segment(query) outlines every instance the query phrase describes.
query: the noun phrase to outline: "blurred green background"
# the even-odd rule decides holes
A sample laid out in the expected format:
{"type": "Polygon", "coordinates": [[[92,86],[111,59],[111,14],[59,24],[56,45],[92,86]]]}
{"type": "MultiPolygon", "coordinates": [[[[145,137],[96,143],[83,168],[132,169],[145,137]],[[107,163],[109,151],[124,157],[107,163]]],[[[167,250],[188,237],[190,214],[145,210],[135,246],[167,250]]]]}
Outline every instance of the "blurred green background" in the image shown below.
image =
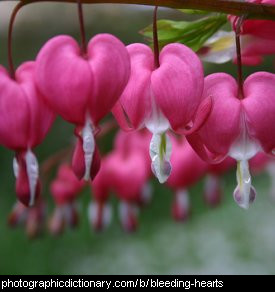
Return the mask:
{"type": "MultiPolygon", "coordinates": [[[[191,189],[192,216],[186,224],[174,223],[170,215],[171,191],[153,181],[154,192],[152,204],[140,212],[140,228],[135,234],[125,234],[119,225],[116,209],[111,227],[100,235],[91,230],[87,218],[87,208],[90,198],[89,189],[85,190],[79,202],[81,213],[79,229],[66,231],[61,237],[55,238],[45,233],[35,240],[29,240],[22,229],[11,230],[6,223],[6,219],[15,201],[12,161],[13,153],[0,147],[0,274],[172,274],[275,274],[275,204],[268,195],[270,182],[265,174],[256,177],[253,182],[259,194],[254,205],[247,211],[239,208],[233,201],[232,192],[235,187],[235,173],[228,173],[224,178],[224,200],[218,208],[212,209],[204,205],[202,198],[202,181],[191,189]]],[[[73,34],[78,40],[78,22],[75,5],[69,4],[44,3],[42,4],[33,4],[22,9],[18,16],[14,31],[13,54],[16,65],[26,60],[34,59],[41,46],[50,38],[58,34],[73,34]]],[[[144,41],[137,32],[151,23],[152,8],[121,5],[85,5],[86,30],[89,38],[96,33],[107,32],[115,34],[126,44],[144,41]]],[[[39,146],[36,152],[41,162],[49,155],[69,145],[72,139],[72,126],[58,119],[43,145],[39,146]]],[[[0,64],[7,65],[7,28],[10,12],[15,3],[0,3],[0,64]]],[[[210,66],[205,64],[205,73],[221,71],[235,74],[236,68],[231,64],[210,66]]],[[[183,19],[183,14],[169,9],[161,9],[158,18],[183,19]]],[[[271,60],[267,59],[264,64],[256,68],[245,68],[245,74],[258,70],[272,71],[271,60]]],[[[52,213],[53,202],[46,186],[43,196],[49,201],[47,212],[52,213]]],[[[105,150],[111,148],[111,141],[108,137],[101,145],[105,150]]],[[[118,203],[113,198],[112,202],[115,208],[118,203]]]]}

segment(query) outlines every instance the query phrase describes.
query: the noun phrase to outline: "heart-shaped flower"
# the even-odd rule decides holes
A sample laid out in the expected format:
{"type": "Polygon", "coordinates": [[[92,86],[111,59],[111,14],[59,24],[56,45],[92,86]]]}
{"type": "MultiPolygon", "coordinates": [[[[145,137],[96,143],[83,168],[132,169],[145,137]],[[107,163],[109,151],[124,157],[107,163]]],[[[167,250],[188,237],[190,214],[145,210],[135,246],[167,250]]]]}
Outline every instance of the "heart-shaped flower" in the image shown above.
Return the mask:
{"type": "Polygon", "coordinates": [[[34,80],[35,62],[26,62],[16,70],[15,79],[12,79],[4,68],[0,66],[0,144],[16,152],[14,163],[14,171],[16,178],[16,191],[18,199],[25,205],[33,205],[39,193],[38,170],[38,163],[32,149],[42,142],[50,128],[54,120],[55,115],[45,102],[43,96],[37,88],[34,80]]]}
{"type": "MultiPolygon", "coordinates": [[[[99,34],[91,39],[87,47],[87,53],[83,55],[79,46],[73,38],[64,35],[55,37],[47,42],[39,53],[37,58],[36,79],[38,85],[41,91],[45,96],[46,101],[63,119],[76,125],[76,132],[79,142],[76,148],[74,156],[73,169],[78,177],[88,179],[95,174],[93,167],[93,160],[95,159],[96,151],[94,136],[97,130],[98,123],[111,109],[123,91],[127,83],[130,72],[130,63],[128,53],[122,42],[115,37],[109,34],[99,34]],[[84,151],[80,151],[79,143],[83,150],[84,151]]],[[[98,163],[95,163],[95,167],[98,167],[98,163]]]]}
{"type": "Polygon", "coordinates": [[[267,72],[258,72],[249,76],[245,81],[243,85],[243,99],[238,94],[238,87],[237,83],[230,75],[222,73],[218,73],[207,76],[205,79],[204,99],[212,95],[213,105],[211,113],[207,120],[198,133],[188,136],[189,141],[200,156],[208,161],[210,153],[213,157],[209,160],[214,160],[218,161],[228,155],[238,161],[237,170],[237,175],[238,185],[234,193],[234,198],[241,207],[248,208],[249,204],[255,199],[255,190],[251,184],[251,178],[249,172],[248,160],[261,150],[267,153],[271,153],[275,148],[275,136],[269,133],[275,132],[275,105],[274,101],[275,83],[275,75],[267,72]]]}
{"type": "MultiPolygon", "coordinates": [[[[171,173],[171,165],[169,161],[171,153],[171,143],[165,133],[169,129],[181,132],[185,132],[186,128],[194,117],[198,110],[201,100],[201,96],[203,88],[203,71],[201,63],[196,54],[189,48],[181,44],[170,44],[164,47],[160,53],[159,61],[160,66],[155,69],[153,52],[148,46],[141,44],[132,44],[127,47],[131,61],[131,74],[130,79],[122,95],[113,110],[113,113],[121,127],[126,130],[133,129],[139,129],[145,127],[153,134],[150,146],[150,153],[152,161],[152,170],[161,183],[165,182],[171,173]]],[[[211,105],[208,101],[208,106],[204,106],[194,126],[199,127],[198,122],[202,124],[204,118],[209,112],[211,105]]]]}

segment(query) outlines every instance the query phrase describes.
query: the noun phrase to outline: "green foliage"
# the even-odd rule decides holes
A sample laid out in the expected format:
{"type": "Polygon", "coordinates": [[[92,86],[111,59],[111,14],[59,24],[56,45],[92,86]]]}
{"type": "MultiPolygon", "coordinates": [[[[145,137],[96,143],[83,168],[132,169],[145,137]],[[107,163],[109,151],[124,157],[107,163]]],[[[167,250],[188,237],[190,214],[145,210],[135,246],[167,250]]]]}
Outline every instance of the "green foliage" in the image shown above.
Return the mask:
{"type": "MultiPolygon", "coordinates": [[[[226,15],[219,14],[197,20],[188,22],[188,21],[159,20],[157,24],[158,28],[158,36],[160,48],[170,43],[176,42],[184,44],[189,47],[195,51],[198,51],[209,38],[215,33],[225,24],[227,20],[226,15]]],[[[153,37],[152,28],[152,24],[140,32],[142,33],[152,46],[153,37]]]]}
{"type": "Polygon", "coordinates": [[[184,13],[186,14],[190,14],[194,15],[192,14],[196,15],[194,14],[202,15],[206,15],[212,12],[200,10],[190,9],[178,9],[179,11],[184,13]]]}

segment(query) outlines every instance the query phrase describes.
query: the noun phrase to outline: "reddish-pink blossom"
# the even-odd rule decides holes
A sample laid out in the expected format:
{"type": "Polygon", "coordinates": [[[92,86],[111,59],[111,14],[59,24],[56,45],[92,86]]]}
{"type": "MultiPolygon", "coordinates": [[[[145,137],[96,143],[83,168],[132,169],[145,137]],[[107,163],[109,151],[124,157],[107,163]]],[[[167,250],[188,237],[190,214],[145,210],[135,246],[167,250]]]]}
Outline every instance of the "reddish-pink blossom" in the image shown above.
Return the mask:
{"type": "Polygon", "coordinates": [[[25,205],[33,205],[38,196],[40,187],[38,180],[38,163],[32,151],[32,149],[42,142],[50,128],[54,120],[55,115],[45,102],[43,96],[37,88],[34,80],[35,62],[26,62],[17,69],[15,75],[15,79],[12,79],[4,68],[0,66],[0,144],[16,152],[16,156],[14,160],[14,170],[16,178],[16,191],[18,199],[25,205]]]}
{"type": "Polygon", "coordinates": [[[130,63],[128,53],[122,42],[112,35],[106,34],[99,34],[91,39],[87,47],[87,53],[84,55],[76,41],[72,38],[68,36],[57,36],[47,42],[39,53],[37,59],[36,80],[39,87],[43,93],[48,104],[64,119],[76,125],[76,134],[79,140],[74,158],[79,162],[73,164],[73,168],[79,178],[85,178],[86,180],[95,175],[95,171],[94,167],[98,169],[98,162],[93,165],[94,156],[96,154],[94,136],[97,130],[98,123],[111,109],[120,96],[126,85],[130,74],[130,63]],[[80,151],[79,146],[84,150],[80,151]]]}

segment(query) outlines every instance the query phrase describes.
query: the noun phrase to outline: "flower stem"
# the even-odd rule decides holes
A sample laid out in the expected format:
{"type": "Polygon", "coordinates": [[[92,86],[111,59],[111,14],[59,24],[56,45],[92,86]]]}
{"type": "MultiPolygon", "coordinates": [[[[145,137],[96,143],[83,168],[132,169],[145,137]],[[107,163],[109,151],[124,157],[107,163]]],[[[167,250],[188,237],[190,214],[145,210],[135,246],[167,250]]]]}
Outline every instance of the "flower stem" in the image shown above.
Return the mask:
{"type": "Polygon", "coordinates": [[[155,6],[153,16],[153,35],[154,53],[154,58],[155,68],[159,68],[160,65],[159,60],[159,46],[158,37],[157,20],[157,14],[158,6],[155,6]]]}
{"type": "Polygon", "coordinates": [[[80,28],[81,42],[81,46],[82,54],[85,55],[86,53],[87,48],[86,41],[86,35],[85,31],[84,20],[83,13],[82,4],[81,0],[75,0],[77,1],[78,13],[79,22],[80,28]]]}
{"type": "Polygon", "coordinates": [[[238,84],[238,95],[240,99],[242,99],[244,98],[243,85],[243,76],[242,63],[241,48],[240,37],[241,29],[243,22],[246,17],[246,15],[244,15],[239,18],[238,18],[235,30],[235,38],[236,46],[237,62],[237,66],[238,84]]]}
{"type": "Polygon", "coordinates": [[[8,60],[9,72],[12,79],[15,79],[15,72],[13,60],[12,53],[12,38],[13,28],[16,16],[18,12],[25,4],[26,3],[20,2],[15,6],[15,7],[12,12],[10,19],[8,31],[8,60]]]}

